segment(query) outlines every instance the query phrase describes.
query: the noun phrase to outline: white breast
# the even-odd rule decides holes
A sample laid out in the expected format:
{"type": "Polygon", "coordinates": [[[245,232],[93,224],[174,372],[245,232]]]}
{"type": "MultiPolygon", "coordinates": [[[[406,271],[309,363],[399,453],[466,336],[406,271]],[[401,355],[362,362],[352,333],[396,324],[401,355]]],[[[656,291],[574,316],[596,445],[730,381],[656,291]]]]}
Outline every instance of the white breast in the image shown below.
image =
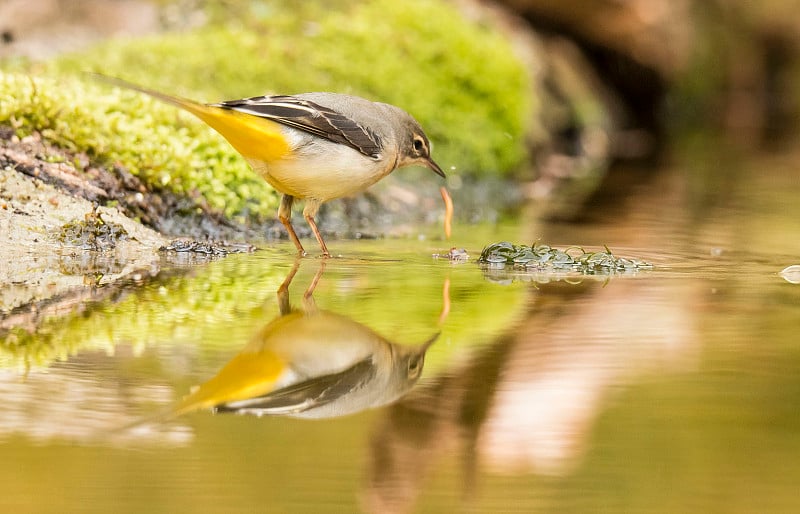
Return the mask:
{"type": "Polygon", "coordinates": [[[250,166],[279,192],[299,198],[311,198],[326,201],[362,191],[390,173],[394,169],[395,161],[393,157],[389,158],[383,155],[378,159],[371,158],[346,145],[332,142],[286,127],[282,127],[291,145],[293,156],[269,163],[248,159],[250,166]]]}

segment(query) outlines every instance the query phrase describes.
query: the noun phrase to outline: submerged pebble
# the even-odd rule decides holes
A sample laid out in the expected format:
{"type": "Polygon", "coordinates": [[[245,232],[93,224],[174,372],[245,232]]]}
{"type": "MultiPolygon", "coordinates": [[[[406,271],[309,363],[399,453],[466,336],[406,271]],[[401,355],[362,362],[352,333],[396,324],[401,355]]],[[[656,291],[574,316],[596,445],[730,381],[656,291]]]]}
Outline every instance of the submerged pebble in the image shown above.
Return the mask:
{"type": "Polygon", "coordinates": [[[453,247],[445,254],[433,254],[432,257],[436,259],[440,258],[445,259],[456,262],[460,262],[468,260],[470,257],[466,249],[461,248],[453,247]]]}

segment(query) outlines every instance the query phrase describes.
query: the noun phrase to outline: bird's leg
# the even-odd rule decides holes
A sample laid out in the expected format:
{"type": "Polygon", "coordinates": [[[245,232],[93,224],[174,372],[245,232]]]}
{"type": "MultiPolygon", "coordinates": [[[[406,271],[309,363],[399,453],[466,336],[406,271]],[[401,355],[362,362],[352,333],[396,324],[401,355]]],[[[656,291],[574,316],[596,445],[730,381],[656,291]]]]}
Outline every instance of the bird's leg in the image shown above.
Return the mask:
{"type": "Polygon", "coordinates": [[[299,268],[301,259],[299,257],[295,259],[292,267],[277,292],[279,309],[281,316],[291,313],[291,309],[289,297],[289,287],[299,268]]]}
{"type": "Polygon", "coordinates": [[[315,236],[323,252],[323,257],[330,257],[330,254],[314,219],[318,211],[321,204],[320,201],[308,198],[303,211],[303,215],[315,236]]]}
{"type": "Polygon", "coordinates": [[[305,256],[306,253],[291,223],[291,209],[294,199],[293,195],[283,194],[281,200],[278,210],[278,218],[285,227],[291,240],[297,248],[300,256],[305,256]]]}
{"type": "Polygon", "coordinates": [[[304,311],[309,314],[315,313],[317,312],[317,308],[313,294],[325,270],[325,260],[321,260],[319,267],[309,286],[304,293],[303,298],[304,311]]]}

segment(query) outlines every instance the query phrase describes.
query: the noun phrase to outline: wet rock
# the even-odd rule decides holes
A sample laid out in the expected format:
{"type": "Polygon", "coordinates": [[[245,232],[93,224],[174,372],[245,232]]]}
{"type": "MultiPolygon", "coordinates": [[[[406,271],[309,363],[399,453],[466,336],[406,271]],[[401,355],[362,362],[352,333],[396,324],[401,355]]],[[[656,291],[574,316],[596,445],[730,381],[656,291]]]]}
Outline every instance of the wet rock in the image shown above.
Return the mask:
{"type": "Polygon", "coordinates": [[[94,206],[91,212],[85,215],[83,220],[72,220],[60,228],[58,238],[62,243],[80,247],[85,250],[103,251],[115,248],[118,242],[129,238],[128,233],[121,224],[114,222],[106,222],[94,206]]]}
{"type": "Polygon", "coordinates": [[[177,239],[172,241],[168,244],[158,249],[163,252],[190,253],[206,255],[222,256],[233,253],[251,253],[255,251],[256,247],[250,244],[222,242],[218,241],[198,241],[187,239],[177,239]]]}

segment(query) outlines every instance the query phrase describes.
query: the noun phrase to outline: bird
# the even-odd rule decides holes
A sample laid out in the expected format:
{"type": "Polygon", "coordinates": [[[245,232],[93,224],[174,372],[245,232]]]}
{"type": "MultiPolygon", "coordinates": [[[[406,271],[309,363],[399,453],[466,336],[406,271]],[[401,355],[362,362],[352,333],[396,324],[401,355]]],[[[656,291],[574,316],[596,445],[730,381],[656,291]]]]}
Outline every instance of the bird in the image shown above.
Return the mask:
{"type": "Polygon", "coordinates": [[[93,77],[106,83],[140,92],[190,112],[222,135],[261,177],[281,194],[277,215],[301,257],[306,253],[291,222],[291,210],[295,199],[304,200],[303,215],[321,248],[323,257],[331,256],[315,221],[317,213],[324,202],[361,192],[399,168],[420,164],[446,179],[443,169],[431,158],[431,143],[418,121],[400,107],[351,95],[329,92],[314,92],[289,95],[267,95],[207,104],[167,94],[103,74],[91,73],[93,77]]]}
{"type": "Polygon", "coordinates": [[[419,345],[404,345],[391,342],[365,326],[343,315],[323,310],[312,312],[298,310],[275,319],[258,331],[243,349],[220,369],[218,373],[195,389],[174,407],[171,415],[179,416],[199,410],[211,409],[215,412],[319,419],[343,416],[392,403],[409,391],[421,376],[426,352],[438,335],[419,345]]]}
{"type": "Polygon", "coordinates": [[[391,403],[408,393],[421,377],[426,353],[439,336],[439,331],[422,344],[408,345],[392,342],[366,326],[344,315],[318,308],[312,294],[324,271],[324,259],[304,294],[302,308],[293,308],[289,301],[289,285],[300,267],[297,259],[278,291],[279,315],[257,330],[241,350],[214,375],[163,412],[137,421],[116,431],[121,432],[170,420],[196,411],[210,409],[214,412],[319,419],[345,416],[391,403]]]}

